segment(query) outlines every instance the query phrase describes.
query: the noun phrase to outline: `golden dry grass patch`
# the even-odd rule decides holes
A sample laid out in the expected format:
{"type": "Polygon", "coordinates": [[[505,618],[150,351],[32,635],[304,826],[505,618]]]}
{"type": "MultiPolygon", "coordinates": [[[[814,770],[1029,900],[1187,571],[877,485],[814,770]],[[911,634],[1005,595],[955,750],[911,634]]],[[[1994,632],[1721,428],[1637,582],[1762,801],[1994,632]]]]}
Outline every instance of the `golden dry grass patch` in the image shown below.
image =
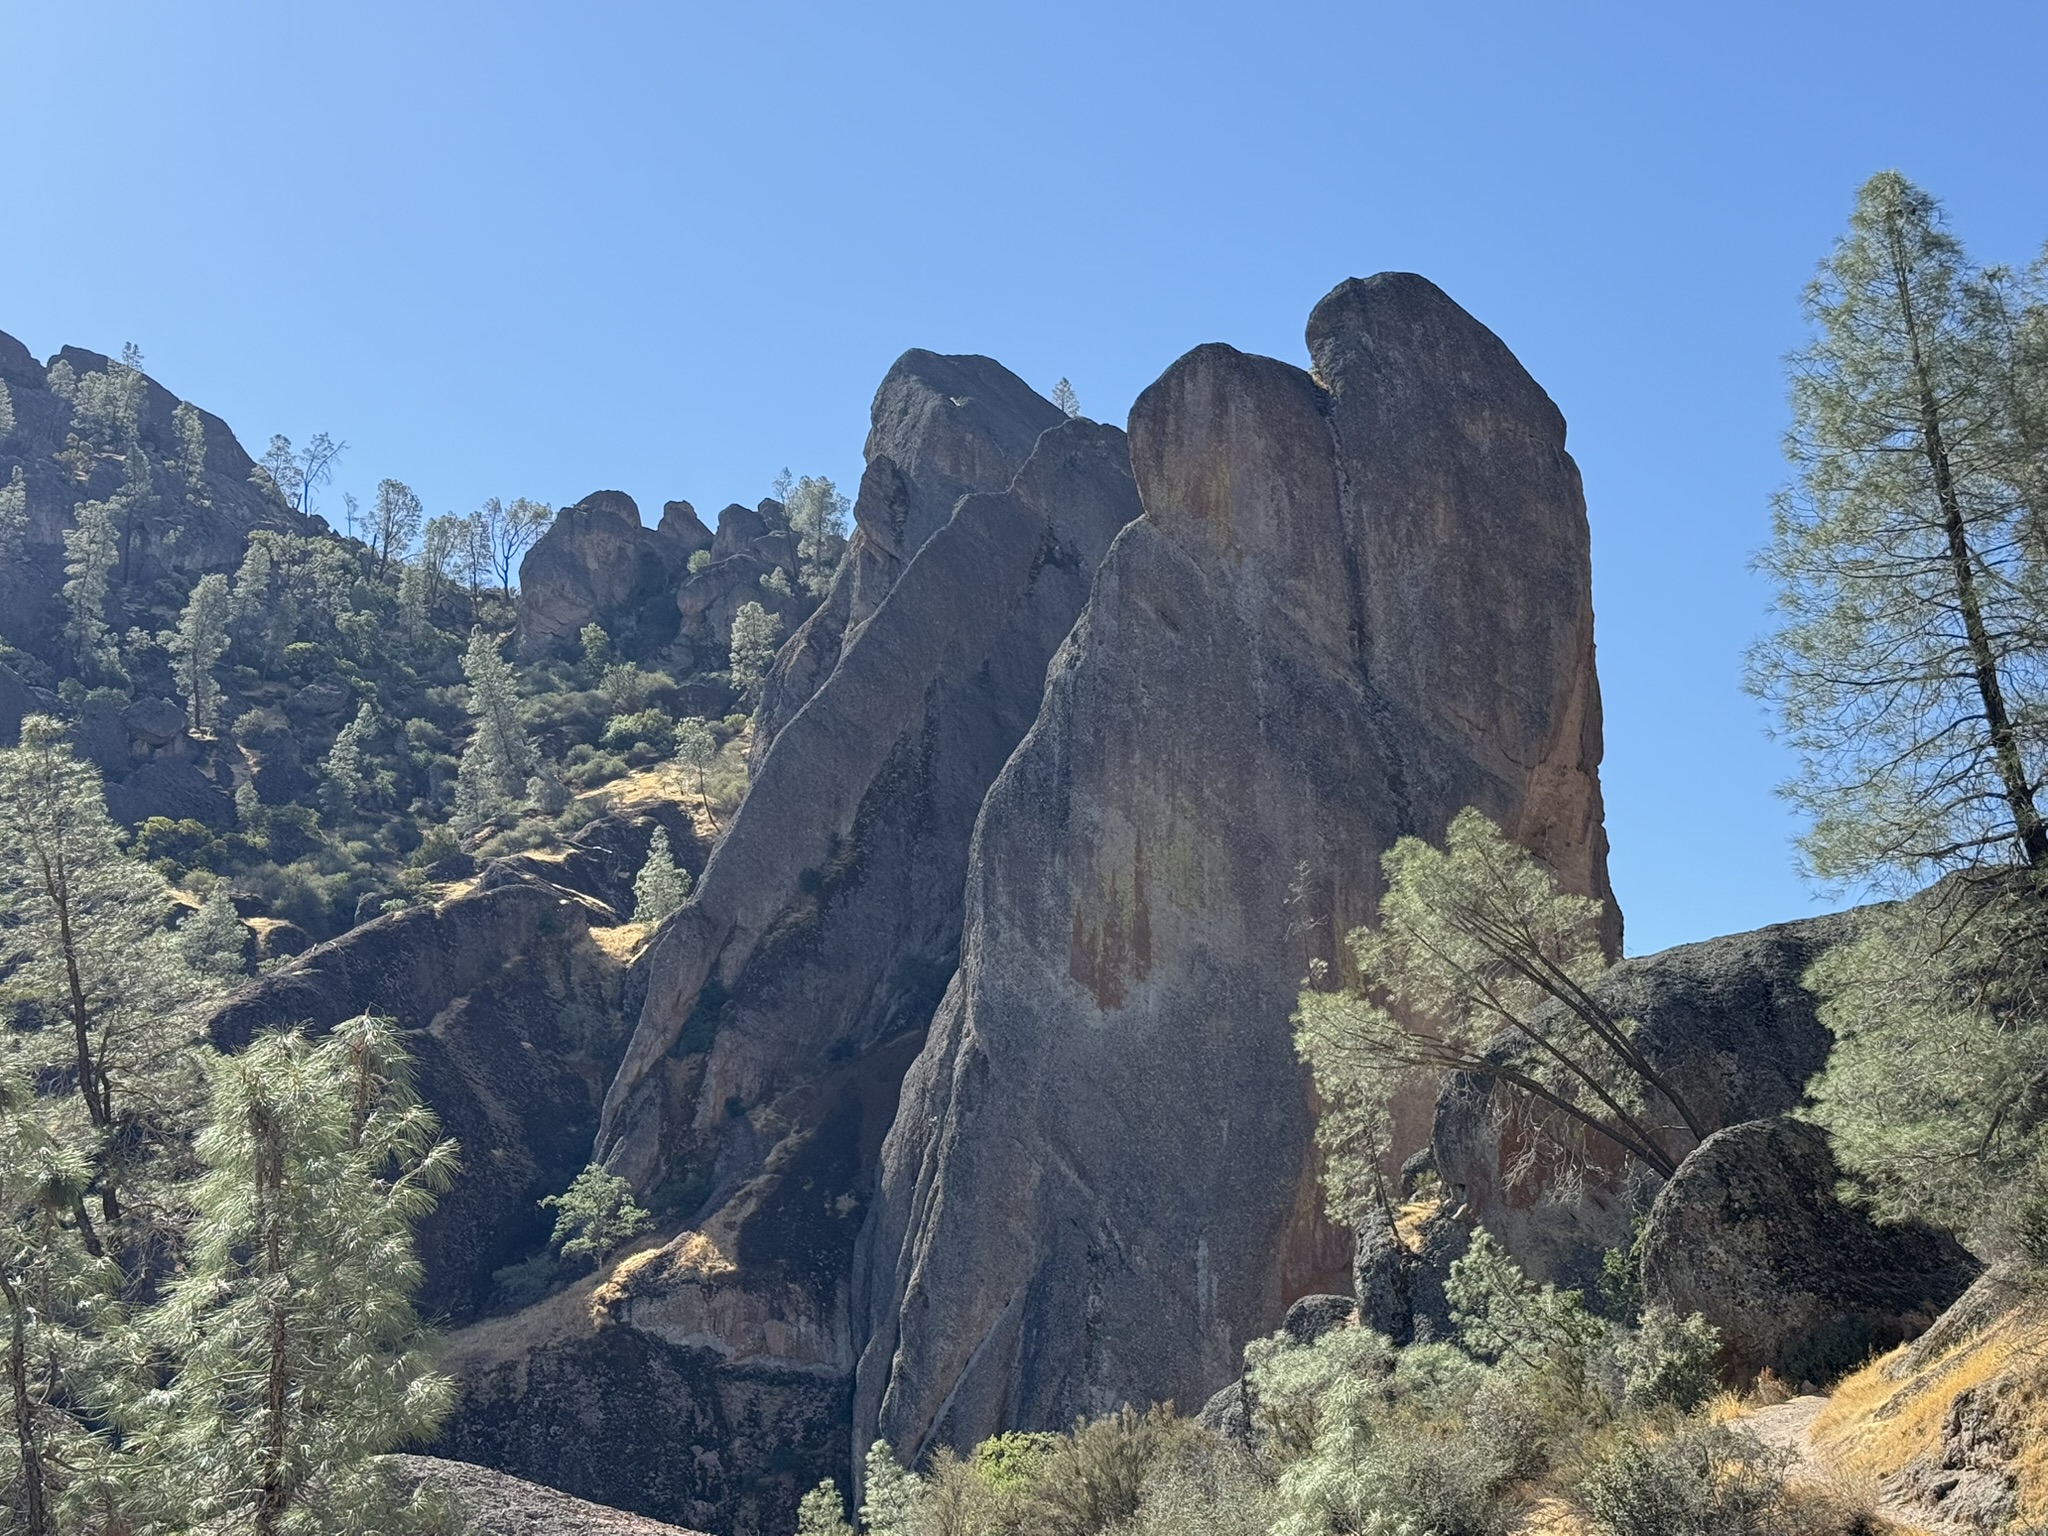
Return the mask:
{"type": "Polygon", "coordinates": [[[1939,1453],[1944,1422],[1956,1397],[1973,1388],[2007,1382],[2018,1412],[2021,1446],[2010,1468],[2016,1477],[2022,1521],[2048,1518],[2048,1303],[2037,1299],[2021,1303],[1901,1380],[1885,1372],[1904,1352],[1894,1351],[1842,1381],[1813,1427],[1813,1438],[1846,1473],[1880,1479],[1902,1470],[1917,1457],[1939,1453]]]}

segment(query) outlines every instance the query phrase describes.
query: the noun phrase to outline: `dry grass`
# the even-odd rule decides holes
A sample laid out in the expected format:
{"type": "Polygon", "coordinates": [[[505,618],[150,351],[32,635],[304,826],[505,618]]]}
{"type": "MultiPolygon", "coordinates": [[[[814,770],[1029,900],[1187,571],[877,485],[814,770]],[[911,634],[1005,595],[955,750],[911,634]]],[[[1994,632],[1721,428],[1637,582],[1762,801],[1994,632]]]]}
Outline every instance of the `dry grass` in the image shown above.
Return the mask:
{"type": "Polygon", "coordinates": [[[1442,1195],[1432,1195],[1408,1201],[1401,1205],[1395,1213],[1394,1228],[1397,1237],[1411,1252],[1420,1250],[1422,1239],[1422,1228],[1442,1208],[1444,1201],[1442,1195]]]}
{"type": "Polygon", "coordinates": [[[590,938],[599,950],[612,960],[621,964],[630,964],[639,954],[658,926],[650,923],[624,923],[613,926],[591,926],[590,938]]]}
{"type": "Polygon", "coordinates": [[[1900,1359],[1898,1350],[1842,1381],[1814,1426],[1814,1439],[1847,1474],[1878,1480],[1902,1469],[1917,1457],[1939,1451],[1944,1420],[1955,1397],[1971,1388],[2004,1382],[2017,1408],[2022,1446],[2012,1468],[2017,1478],[2022,1520],[2048,1518],[2048,1304],[2037,1300],[2019,1305],[1902,1380],[1886,1376],[1885,1366],[1900,1359]]]}
{"type": "Polygon", "coordinates": [[[589,1295],[587,1306],[592,1320],[599,1324],[609,1321],[612,1313],[639,1290],[672,1284],[715,1279],[737,1273],[737,1265],[711,1235],[688,1230],[664,1242],[653,1242],[640,1246],[615,1263],[607,1276],[589,1295]]]}

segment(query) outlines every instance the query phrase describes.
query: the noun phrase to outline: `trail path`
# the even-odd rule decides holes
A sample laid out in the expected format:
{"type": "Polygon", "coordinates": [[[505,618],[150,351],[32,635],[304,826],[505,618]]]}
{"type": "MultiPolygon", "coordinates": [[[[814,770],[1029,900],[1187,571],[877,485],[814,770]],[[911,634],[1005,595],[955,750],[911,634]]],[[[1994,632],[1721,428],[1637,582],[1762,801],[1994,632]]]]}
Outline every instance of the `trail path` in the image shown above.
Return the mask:
{"type": "MultiPolygon", "coordinates": [[[[1808,1395],[1751,1411],[1733,1421],[1734,1426],[1748,1431],[1768,1446],[1790,1456],[1787,1475],[1791,1481],[1828,1483],[1839,1475],[1811,1436],[1815,1420],[1830,1401],[1826,1396],[1808,1395]]],[[[1924,1510],[1882,1494],[1875,1512],[1902,1532],[1923,1536],[1973,1536],[1965,1527],[1932,1519],[1924,1510]]]]}

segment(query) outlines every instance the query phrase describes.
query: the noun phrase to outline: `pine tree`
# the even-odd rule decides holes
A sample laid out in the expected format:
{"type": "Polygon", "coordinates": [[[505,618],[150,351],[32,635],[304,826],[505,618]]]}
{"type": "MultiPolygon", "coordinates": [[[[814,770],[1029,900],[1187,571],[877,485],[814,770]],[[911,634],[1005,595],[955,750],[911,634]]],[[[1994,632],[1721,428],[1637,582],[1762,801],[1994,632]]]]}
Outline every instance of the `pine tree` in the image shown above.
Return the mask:
{"type": "Polygon", "coordinates": [[[653,834],[646,859],[634,882],[634,922],[658,925],[680,909],[689,898],[692,886],[690,875],[675,863],[665,829],[657,827],[653,834]]]}
{"type": "Polygon", "coordinates": [[[177,469],[188,496],[204,501],[203,491],[207,446],[204,422],[198,410],[188,402],[181,402],[173,411],[173,425],[178,443],[177,469]]]}
{"type": "Polygon", "coordinates": [[[733,620],[729,657],[730,675],[734,686],[752,702],[758,702],[759,692],[774,661],[781,622],[758,603],[750,601],[738,607],[733,620]]]}
{"type": "Polygon", "coordinates": [[[0,381],[0,443],[4,443],[12,436],[16,429],[16,417],[9,388],[4,381],[0,381]]]}
{"type": "Polygon", "coordinates": [[[83,1202],[92,1177],[87,1159],[43,1124],[51,1106],[38,1103],[24,1079],[0,1070],[0,1372],[4,1372],[9,1431],[0,1445],[0,1507],[25,1536],[53,1536],[60,1531],[122,1528],[114,1440],[107,1430],[120,1386],[108,1336],[118,1323],[120,1272],[106,1255],[83,1202]]]}
{"type": "Polygon", "coordinates": [[[230,596],[226,576],[210,572],[196,583],[175,632],[165,640],[173,659],[173,675],[186,700],[188,717],[196,733],[211,733],[219,723],[220,688],[213,671],[229,647],[230,596]]]}
{"type": "Polygon", "coordinates": [[[1758,562],[1778,583],[1782,628],[1752,655],[1750,688],[1775,703],[1802,767],[1784,792],[1814,819],[1801,845],[1811,870],[1825,880],[1888,880],[1911,886],[1945,871],[2014,861],[2048,869],[2048,834],[2035,795],[2048,761],[2048,634],[2041,594],[2039,477],[2023,449],[2028,425],[2015,417],[2013,334],[1998,318],[1997,287],[1970,266],[1931,197],[1889,171],[1862,187],[1850,225],[1805,296],[1816,336],[1793,362],[1794,425],[1786,444],[1799,478],[1777,501],[1774,540],[1758,562]]]}
{"type": "Polygon", "coordinates": [[[878,1439],[871,1444],[865,1459],[859,1522],[867,1536],[911,1536],[926,1489],[916,1475],[901,1466],[886,1441],[878,1439]]]}
{"type": "Polygon", "coordinates": [[[92,501],[79,506],[74,527],[63,534],[66,579],[61,590],[67,613],[64,636],[73,664],[88,677],[107,678],[119,671],[106,614],[111,578],[118,560],[116,508],[110,501],[92,501]]]}
{"type": "Polygon", "coordinates": [[[535,765],[535,754],[521,727],[515,675],[490,638],[479,629],[474,630],[462,664],[468,685],[467,708],[475,726],[459,765],[454,822],[457,832],[466,835],[513,807],[535,765]]]}
{"type": "Polygon", "coordinates": [[[131,1170],[129,1163],[160,1129],[174,1132],[191,1037],[187,1016],[208,990],[186,963],[165,921],[170,905],[165,883],[151,868],[123,856],[105,808],[98,771],[74,757],[57,720],[31,715],[22,722],[20,745],[0,752],[0,970],[12,969],[11,988],[38,999],[63,1025],[36,1033],[44,1065],[68,1072],[93,1128],[104,1138],[98,1185],[109,1218],[120,1215],[119,1187],[131,1170]]]}
{"type": "Polygon", "coordinates": [[[702,809],[710,815],[706,771],[718,754],[718,743],[707,721],[692,716],[676,721],[674,761],[695,772],[702,809]]]}
{"type": "Polygon", "coordinates": [[[1072,419],[1080,416],[1080,407],[1077,394],[1069,379],[1062,377],[1054,387],[1051,396],[1051,403],[1061,410],[1066,417],[1072,419]]]}
{"type": "Polygon", "coordinates": [[[227,881],[219,878],[210,888],[198,912],[188,919],[178,933],[189,965],[203,975],[230,978],[246,975],[249,929],[236,912],[227,881]]]}
{"type": "Polygon", "coordinates": [[[844,1499],[837,1484],[827,1478],[804,1495],[799,1502],[796,1536],[855,1536],[854,1528],[846,1521],[844,1499]]]}
{"type": "Polygon", "coordinates": [[[370,545],[376,557],[375,574],[380,577],[390,562],[411,548],[423,525],[423,504],[409,486],[395,479],[387,478],[379,482],[369,525],[370,545]]]}
{"type": "Polygon", "coordinates": [[[153,1431],[162,1460],[181,1480],[186,1516],[196,1524],[248,1517],[256,1536],[290,1532],[396,1531],[413,1524],[403,1496],[374,1457],[431,1433],[452,1405],[452,1383],[433,1369],[430,1334],[411,1304],[422,1274],[411,1232],[457,1171],[456,1149],[412,1088],[410,1061],[390,1020],[351,1019],[317,1044],[296,1033],[268,1034],[212,1068],[211,1122],[198,1141],[206,1171],[195,1190],[187,1273],[152,1322],[157,1336],[179,1363],[153,1431]]]}
{"type": "Polygon", "coordinates": [[[25,478],[22,468],[18,465],[12,469],[7,485],[0,486],[0,562],[20,559],[25,545],[28,525],[25,478]]]}
{"type": "Polygon", "coordinates": [[[1687,1149],[1712,1129],[1638,1048],[1631,1021],[1614,1016],[1590,990],[1609,963],[1600,943],[1600,903],[1559,891],[1554,875],[1474,808],[1452,818],[1441,850],[1405,836],[1381,860],[1386,882],[1376,925],[1347,935],[1360,983],[1346,992],[1321,990],[1322,971],[1300,996],[1295,1039],[1327,1107],[1319,1125],[1332,1212],[1354,1220],[1377,1199],[1377,1163],[1391,1148],[1391,1103],[1405,1087],[1432,1089],[1445,1073],[1484,1073],[1520,1118],[1521,1173],[1540,1173],[1551,1187],[1568,1187],[1588,1162],[1589,1138],[1603,1141],[1669,1178],[1687,1149]]]}
{"type": "Polygon", "coordinates": [[[370,786],[364,747],[375,727],[374,711],[368,702],[359,703],[349,723],[338,733],[324,764],[322,785],[330,820],[338,826],[353,815],[370,786]]]}
{"type": "Polygon", "coordinates": [[[814,594],[822,594],[829,584],[845,549],[849,503],[829,478],[806,476],[789,484],[786,479],[777,486],[785,502],[790,528],[797,534],[800,576],[805,588],[814,594]]]}

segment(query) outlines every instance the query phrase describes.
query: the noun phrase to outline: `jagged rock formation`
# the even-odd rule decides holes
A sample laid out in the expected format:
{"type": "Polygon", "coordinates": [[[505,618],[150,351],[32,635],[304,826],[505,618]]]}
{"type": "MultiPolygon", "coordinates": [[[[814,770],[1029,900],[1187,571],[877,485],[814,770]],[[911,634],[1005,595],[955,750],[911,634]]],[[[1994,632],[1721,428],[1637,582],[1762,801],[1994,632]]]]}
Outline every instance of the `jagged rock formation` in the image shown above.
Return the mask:
{"type": "Polygon", "coordinates": [[[733,503],[719,513],[718,532],[707,547],[711,562],[692,574],[674,596],[680,616],[679,663],[681,670],[722,669],[728,664],[734,619],[741,605],[758,602],[781,622],[784,635],[803,622],[818,604],[801,584],[797,539],[788,527],[785,509],[773,499],[764,499],[754,510],[733,503]]]}
{"type": "Polygon", "coordinates": [[[948,518],[961,495],[1005,490],[1043,432],[1064,419],[1062,412],[992,359],[976,355],[941,355],[914,348],[897,360],[876,393],[865,451],[866,467],[854,505],[855,531],[825,599],[780,654],[757,709],[753,756],[758,768],[774,740],[834,669],[850,635],[874,613],[916,553],[948,518]]]}
{"type": "MultiPolygon", "coordinates": [[[[67,381],[107,372],[109,357],[68,346],[42,365],[13,337],[0,332],[0,388],[5,388],[13,431],[0,433],[0,488],[22,471],[28,524],[20,552],[0,562],[0,638],[62,676],[69,668],[62,650],[63,532],[73,527],[80,504],[110,497],[122,487],[122,467],[103,455],[66,453],[79,422],[67,381]]],[[[153,587],[168,574],[188,581],[200,574],[235,570],[252,529],[305,532],[325,525],[292,512],[271,489],[250,479],[255,466],[224,421],[195,407],[204,442],[202,460],[192,465],[174,419],[178,398],[145,375],[137,421],[139,438],[153,465],[151,495],[120,527],[120,563],[113,576],[117,610],[107,617],[117,631],[146,618],[153,587]]]]}
{"type": "Polygon", "coordinates": [[[987,795],[969,863],[962,963],[903,1088],[863,1246],[855,1444],[882,1433],[906,1459],[1012,1427],[1051,1428],[1130,1399],[1199,1403],[1238,1372],[1243,1343],[1277,1324],[1290,1300],[1348,1282],[1349,1243],[1321,1219],[1306,1076],[1293,1054],[1288,1017],[1311,958],[1342,964],[1338,937],[1369,915],[1380,853],[1404,832],[1438,836],[1455,810],[1475,803],[1551,862],[1574,890],[1608,896],[1597,767],[1600,751],[1586,518],[1560,414],[1498,339],[1420,277],[1386,275],[1342,285],[1316,308],[1307,335],[1316,373],[1215,345],[1190,352],[1140,398],[1131,417],[1131,456],[1146,515],[1123,532],[1101,568],[1087,610],[1053,665],[1039,719],[987,795]]]}
{"type": "Polygon", "coordinates": [[[562,511],[522,559],[515,645],[519,655],[529,660],[574,650],[582,627],[594,622],[603,625],[621,655],[639,659],[675,639],[678,622],[674,598],[691,554],[710,541],[691,542],[693,518],[665,517],[659,529],[645,527],[633,498],[620,491],[598,491],[562,511]]]}
{"type": "Polygon", "coordinates": [[[616,920],[609,910],[560,886],[507,870],[472,895],[376,919],[308,952],[244,987],[206,1021],[216,1048],[237,1050],[261,1030],[309,1025],[323,1029],[366,1010],[391,1016],[414,1031],[420,1090],[462,1146],[464,1173],[418,1233],[427,1273],[421,1304],[429,1314],[461,1320],[474,1315],[492,1298],[494,1272],[541,1249],[552,1221],[535,1202],[564,1188],[588,1158],[599,1101],[639,1005],[645,977],[592,940],[591,929],[616,920]]]}
{"type": "MultiPolygon", "coordinates": [[[[1824,1064],[1832,1041],[1801,978],[1826,949],[1851,935],[1854,914],[1837,914],[1721,937],[1621,961],[1592,990],[1615,1017],[1636,1021],[1638,1042],[1651,1063],[1675,1083],[1711,1131],[1781,1114],[1800,1104],[1806,1083],[1824,1064]]],[[[1463,1207],[1466,1222],[1487,1228],[1535,1277],[1582,1289],[1598,1286],[1602,1253],[1629,1241],[1633,1220],[1657,1194],[1653,1175],[1637,1166],[1610,1165],[1587,1180],[1581,1196],[1566,1204],[1549,1200],[1540,1184],[1510,1176],[1519,1156],[1510,1120],[1499,1114],[1489,1080],[1461,1076],[1446,1082],[1438,1100],[1432,1136],[1433,1160],[1454,1207],[1463,1207]]],[[[1666,1128],[1680,1156],[1695,1145],[1682,1126],[1666,1128]]]]}
{"type": "Polygon", "coordinates": [[[1971,1286],[1983,1267],[1951,1238],[1921,1225],[1881,1226],[1836,1199],[1837,1171],[1823,1132],[1800,1122],[1775,1117],[1737,1125],[1711,1135],[1686,1159],[1652,1205],[1640,1248],[1645,1301],[1683,1313],[1700,1312],[1721,1330],[1723,1368],[1740,1375],[1768,1368],[1790,1382],[1824,1382],[1882,1349],[1920,1334],[1971,1286]]]}

